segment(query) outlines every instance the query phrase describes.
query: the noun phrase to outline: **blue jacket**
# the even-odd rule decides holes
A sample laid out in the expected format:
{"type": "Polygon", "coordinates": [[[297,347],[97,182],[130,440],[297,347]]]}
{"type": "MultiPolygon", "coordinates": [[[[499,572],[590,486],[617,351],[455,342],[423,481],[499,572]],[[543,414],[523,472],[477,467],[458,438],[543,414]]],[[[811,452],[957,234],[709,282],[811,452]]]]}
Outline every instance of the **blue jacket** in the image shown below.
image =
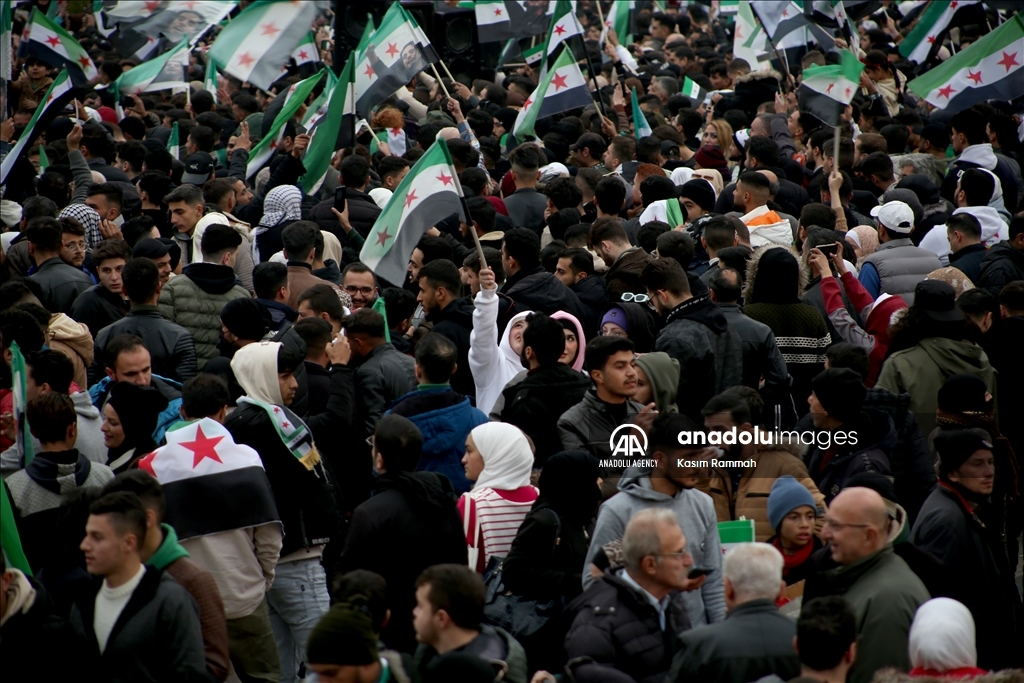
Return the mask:
{"type": "Polygon", "coordinates": [[[470,399],[459,394],[447,386],[416,390],[396,399],[386,414],[402,415],[412,421],[420,430],[423,436],[422,458],[418,470],[436,472],[447,476],[456,492],[460,494],[469,491],[474,484],[465,477],[465,471],[461,461],[465,453],[465,442],[472,429],[489,421],[488,417],[480,410],[472,406],[470,399]]]}
{"type": "MultiPolygon", "coordinates": [[[[169,427],[182,419],[180,413],[182,385],[176,381],[152,374],[152,386],[160,391],[168,399],[168,406],[158,416],[156,427],[153,433],[153,439],[158,445],[162,444],[166,432],[169,427]]],[[[114,380],[107,376],[89,388],[89,395],[94,406],[101,411],[114,380]]]]}

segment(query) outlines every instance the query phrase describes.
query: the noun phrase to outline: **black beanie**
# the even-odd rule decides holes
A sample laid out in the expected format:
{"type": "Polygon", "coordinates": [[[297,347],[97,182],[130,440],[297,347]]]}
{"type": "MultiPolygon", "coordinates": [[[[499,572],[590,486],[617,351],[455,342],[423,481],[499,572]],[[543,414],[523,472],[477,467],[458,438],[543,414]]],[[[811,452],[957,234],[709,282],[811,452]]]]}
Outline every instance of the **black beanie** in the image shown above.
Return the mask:
{"type": "Polygon", "coordinates": [[[307,644],[307,661],[312,664],[329,664],[355,666],[367,665],[378,661],[377,636],[373,631],[369,610],[365,606],[342,602],[334,605],[319,621],[309,636],[307,644]]]}
{"type": "Polygon", "coordinates": [[[933,441],[939,458],[939,479],[948,480],[948,474],[962,465],[978,450],[992,450],[993,446],[990,439],[986,438],[981,430],[968,429],[944,432],[938,433],[933,441]]]}
{"type": "Polygon", "coordinates": [[[845,423],[855,417],[860,413],[866,394],[866,389],[859,374],[854,370],[847,368],[834,368],[823,371],[812,380],[812,390],[820,403],[830,416],[845,423]]]}
{"type": "Polygon", "coordinates": [[[272,319],[266,306],[252,298],[238,298],[230,301],[223,307],[220,317],[223,324],[230,332],[242,340],[259,341],[266,335],[272,324],[272,319]]]}
{"type": "Polygon", "coordinates": [[[985,395],[989,391],[984,379],[968,373],[962,373],[948,377],[938,391],[938,407],[942,410],[949,413],[985,412],[990,408],[990,401],[986,401],[985,395]]]}
{"type": "Polygon", "coordinates": [[[683,184],[679,189],[679,197],[689,199],[695,203],[703,210],[709,212],[714,211],[715,201],[716,200],[714,190],[710,182],[702,178],[695,178],[683,184]]]}

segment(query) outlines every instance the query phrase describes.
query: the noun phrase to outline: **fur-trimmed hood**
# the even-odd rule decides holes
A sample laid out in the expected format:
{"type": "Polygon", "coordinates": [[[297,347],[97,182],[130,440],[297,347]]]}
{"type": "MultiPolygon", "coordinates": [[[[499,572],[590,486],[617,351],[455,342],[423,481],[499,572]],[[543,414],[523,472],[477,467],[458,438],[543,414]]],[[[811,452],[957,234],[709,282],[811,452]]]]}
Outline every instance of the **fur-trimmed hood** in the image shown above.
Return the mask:
{"type": "Polygon", "coordinates": [[[755,81],[766,80],[772,78],[779,82],[783,80],[781,75],[778,71],[771,69],[767,70],[753,71],[735,78],[735,84],[748,83],[755,81]]]}
{"type": "Polygon", "coordinates": [[[778,245],[768,246],[755,250],[752,257],[748,261],[743,297],[745,303],[751,303],[755,301],[755,282],[760,262],[765,254],[776,249],[784,249],[793,255],[799,265],[800,270],[797,287],[794,293],[794,301],[799,301],[810,279],[810,269],[793,248],[789,248],[778,245]]]}
{"type": "MultiPolygon", "coordinates": [[[[948,683],[953,679],[928,676],[913,676],[897,669],[890,668],[877,671],[871,683],[948,683]]],[[[970,683],[1024,683],[1024,669],[1009,669],[990,673],[972,678],[956,679],[960,681],[970,681],[970,683]]]]}

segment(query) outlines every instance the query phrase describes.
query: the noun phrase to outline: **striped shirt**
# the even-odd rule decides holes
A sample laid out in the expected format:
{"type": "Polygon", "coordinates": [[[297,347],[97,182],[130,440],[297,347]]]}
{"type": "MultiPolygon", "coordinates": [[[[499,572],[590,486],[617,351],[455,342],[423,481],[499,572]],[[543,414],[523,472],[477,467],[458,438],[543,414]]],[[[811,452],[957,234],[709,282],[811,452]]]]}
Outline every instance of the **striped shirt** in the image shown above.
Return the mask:
{"type": "Polygon", "coordinates": [[[466,541],[469,547],[481,548],[476,570],[482,573],[492,555],[502,557],[506,556],[522,522],[538,496],[538,490],[532,486],[525,486],[514,490],[496,490],[486,487],[463,494],[458,503],[460,516],[464,519],[466,500],[470,501],[470,508],[466,541]],[[479,533],[476,538],[472,538],[476,525],[476,518],[479,513],[480,519],[479,533]]]}

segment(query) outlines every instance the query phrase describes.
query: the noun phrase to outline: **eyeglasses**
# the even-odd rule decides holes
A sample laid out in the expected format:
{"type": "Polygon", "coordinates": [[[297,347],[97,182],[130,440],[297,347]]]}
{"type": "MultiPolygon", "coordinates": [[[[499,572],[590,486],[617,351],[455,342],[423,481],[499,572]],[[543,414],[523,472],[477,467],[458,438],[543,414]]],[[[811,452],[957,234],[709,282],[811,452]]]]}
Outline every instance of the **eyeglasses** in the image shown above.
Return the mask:
{"type": "Polygon", "coordinates": [[[845,528],[849,527],[856,528],[868,528],[872,525],[866,524],[853,524],[839,523],[833,520],[828,517],[824,517],[822,522],[823,528],[827,526],[840,533],[845,528]]]}
{"type": "Polygon", "coordinates": [[[627,333],[620,329],[614,329],[606,331],[602,329],[599,332],[599,336],[611,336],[628,337],[627,333]]]}
{"type": "Polygon", "coordinates": [[[620,300],[624,302],[629,302],[644,303],[649,301],[650,297],[646,294],[635,294],[630,292],[626,292],[621,295],[620,300]]]}
{"type": "Polygon", "coordinates": [[[87,248],[85,242],[75,242],[73,243],[63,243],[63,248],[68,250],[74,253],[82,253],[86,252],[87,248]]]}
{"type": "Polygon", "coordinates": [[[375,287],[359,287],[354,285],[344,286],[345,291],[350,294],[354,294],[359,293],[364,296],[368,296],[373,293],[375,287]]]}
{"type": "Polygon", "coordinates": [[[684,548],[682,551],[673,553],[654,553],[655,556],[660,557],[672,557],[683,558],[690,555],[689,550],[684,548]]]}

